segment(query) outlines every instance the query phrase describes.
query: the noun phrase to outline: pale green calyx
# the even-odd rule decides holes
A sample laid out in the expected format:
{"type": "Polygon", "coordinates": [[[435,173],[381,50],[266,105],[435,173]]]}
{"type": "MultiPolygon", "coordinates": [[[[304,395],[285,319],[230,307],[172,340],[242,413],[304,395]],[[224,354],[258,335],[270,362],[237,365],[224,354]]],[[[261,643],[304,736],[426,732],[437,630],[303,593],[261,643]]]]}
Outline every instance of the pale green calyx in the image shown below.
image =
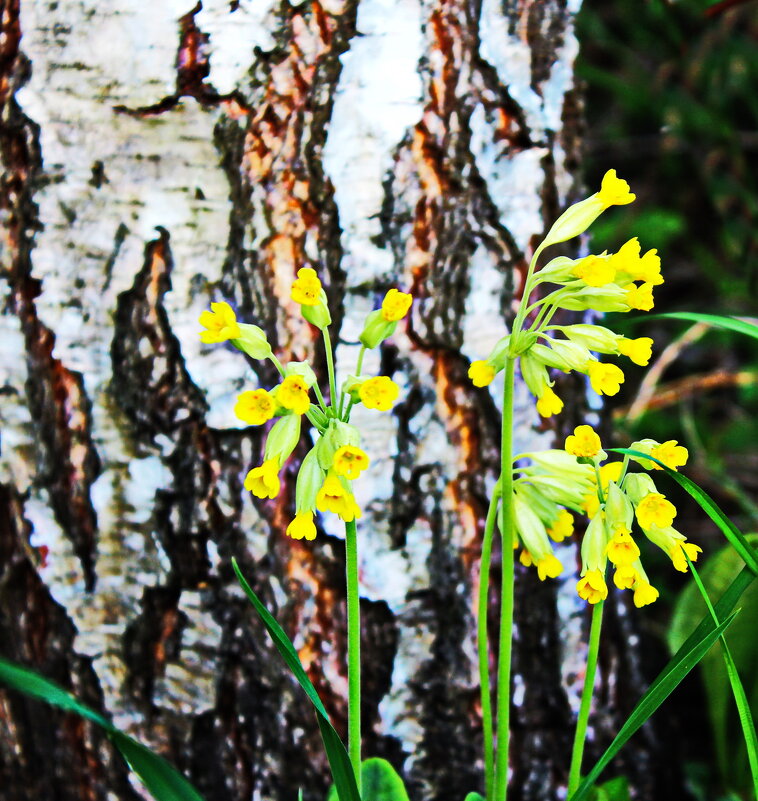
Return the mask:
{"type": "Polygon", "coordinates": [[[289,457],[296,446],[300,437],[301,415],[292,413],[280,418],[270,430],[265,449],[265,460],[277,459],[280,465],[289,457]]]}
{"type": "Polygon", "coordinates": [[[291,375],[297,375],[303,378],[308,388],[312,387],[316,383],[317,379],[315,374],[309,363],[304,361],[291,361],[286,364],[284,371],[285,377],[291,375]]]}
{"type": "Polygon", "coordinates": [[[233,344],[239,349],[254,359],[266,359],[272,357],[272,350],[264,332],[260,327],[254,325],[239,323],[240,336],[233,340],[233,344]]]}

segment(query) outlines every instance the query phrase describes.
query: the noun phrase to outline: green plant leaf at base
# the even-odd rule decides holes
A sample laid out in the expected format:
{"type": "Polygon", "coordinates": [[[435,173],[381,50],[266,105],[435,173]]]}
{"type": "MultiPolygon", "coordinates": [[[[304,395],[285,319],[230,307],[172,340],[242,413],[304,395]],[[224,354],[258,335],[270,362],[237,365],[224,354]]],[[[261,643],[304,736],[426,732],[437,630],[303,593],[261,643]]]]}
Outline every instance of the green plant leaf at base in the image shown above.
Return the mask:
{"type": "Polygon", "coordinates": [[[33,671],[0,659],[0,682],[16,690],[69,712],[74,713],[101,726],[106,731],[109,738],[125,759],[130,767],[157,801],[203,801],[202,797],[192,785],[168,762],[116,728],[103,716],[81,703],[71,694],[33,671]]]}
{"type": "Polygon", "coordinates": [[[237,562],[233,557],[232,565],[241,587],[252,604],[282,657],[313,705],[317,716],[317,721],[329,763],[335,787],[341,801],[360,801],[360,797],[347,750],[332,725],[317,691],[308,677],[296,651],[286,634],[276,620],[268,611],[252,589],[242,574],[237,562]]]}
{"type": "Polygon", "coordinates": [[[707,621],[710,625],[710,630],[689,646],[689,641],[676,654],[642,697],[611,744],[588,774],[569,801],[581,801],[589,796],[597,777],[637,730],[649,719],[687,674],[705,655],[719,636],[725,631],[732,622],[737,612],[733,613],[716,628],[709,615],[707,621]]]}
{"type": "Polygon", "coordinates": [[[609,451],[644,459],[656,463],[697,502],[719,528],[754,574],[758,576],[758,551],[750,545],[740,530],[735,526],[707,493],[691,480],[677,471],[670,468],[656,458],[638,451],[625,448],[614,448],[609,451]]]}
{"type": "MultiPolygon", "coordinates": [[[[408,801],[408,794],[401,778],[389,762],[380,758],[371,758],[363,761],[361,766],[362,794],[364,801],[408,801]]],[[[336,789],[333,785],[327,797],[327,801],[338,801],[336,789]]]]}

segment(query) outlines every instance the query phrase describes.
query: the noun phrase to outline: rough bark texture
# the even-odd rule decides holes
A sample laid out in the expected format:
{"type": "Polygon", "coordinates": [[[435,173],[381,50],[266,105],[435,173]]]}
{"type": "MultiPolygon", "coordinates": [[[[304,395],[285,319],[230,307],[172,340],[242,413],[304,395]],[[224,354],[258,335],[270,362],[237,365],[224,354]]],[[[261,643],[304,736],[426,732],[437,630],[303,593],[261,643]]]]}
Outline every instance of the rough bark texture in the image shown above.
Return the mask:
{"type": "MultiPolygon", "coordinates": [[[[559,2],[320,0],[298,6],[274,2],[172,2],[0,0],[0,127],[3,310],[0,335],[3,406],[0,502],[0,654],[40,669],[174,761],[210,801],[324,796],[328,774],[313,716],[234,582],[228,561],[233,554],[292,637],[338,728],[345,731],[344,546],[339,527],[328,521],[315,543],[291,542],[283,534],[293,509],[296,459],[285,469],[285,491],[273,502],[252,501],[241,480],[263,449],[260,430],[239,427],[231,408],[241,388],[275,383],[270,367],[198,342],[196,318],[211,299],[228,299],[243,320],[264,326],[282,361],[309,356],[325,376],[324,351],[287,296],[296,269],[311,264],[327,286],[344,373],[354,364],[361,320],[389,286],[398,284],[416,297],[411,320],[379,354],[381,368],[405,388],[393,415],[358,414],[373,467],[360,483],[365,752],[389,758],[407,779],[413,800],[458,801],[483,783],[473,624],[482,523],[498,462],[498,393],[472,388],[465,372],[504,332],[532,244],[573,194],[581,115],[572,81],[574,3],[559,2]]],[[[512,801],[557,799],[566,778],[571,719],[581,678],[580,609],[573,597],[573,578],[545,585],[518,573],[512,801]]],[[[0,795],[8,801],[134,799],[142,793],[96,729],[12,694],[0,693],[0,795]]],[[[641,685],[621,637],[609,641],[603,681],[633,698],[641,685]]],[[[654,798],[667,781],[642,741],[630,769],[641,797],[654,798]]],[[[519,396],[517,448],[551,443],[522,389],[519,396]]],[[[602,704],[604,738],[620,714],[606,692],[602,704]]],[[[580,414],[584,389],[578,384],[564,389],[580,414]]],[[[561,554],[572,565],[573,545],[561,554]]]]}

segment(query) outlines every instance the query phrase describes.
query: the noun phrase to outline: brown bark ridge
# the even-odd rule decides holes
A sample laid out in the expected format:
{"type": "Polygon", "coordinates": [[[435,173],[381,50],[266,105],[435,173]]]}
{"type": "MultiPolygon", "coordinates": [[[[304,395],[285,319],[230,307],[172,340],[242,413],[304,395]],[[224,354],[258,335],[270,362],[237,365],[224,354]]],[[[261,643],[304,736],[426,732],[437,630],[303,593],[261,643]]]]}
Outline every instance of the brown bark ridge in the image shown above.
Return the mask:
{"type": "MultiPolygon", "coordinates": [[[[498,468],[498,397],[470,385],[466,368],[505,332],[530,248],[574,192],[582,109],[571,79],[574,9],[564,2],[364,1],[189,3],[180,18],[120,0],[99,4],[0,0],[0,137],[4,307],[0,316],[3,390],[0,490],[0,653],[55,679],[172,761],[209,800],[323,798],[329,777],[313,714],[232,578],[232,555],[291,636],[339,731],[346,732],[344,545],[338,528],[326,519],[315,543],[289,541],[284,534],[294,504],[294,478],[310,434],[283,473],[283,492],[273,501],[257,502],[243,491],[242,478],[263,452],[262,431],[238,426],[230,412],[234,396],[243,386],[275,383],[271,368],[226,349],[198,345],[196,315],[212,299],[227,299],[242,319],[264,327],[281,361],[310,357],[325,378],[324,347],[287,297],[294,273],[306,264],[320,271],[332,310],[340,360],[354,360],[360,320],[393,284],[414,293],[410,320],[367,366],[393,376],[404,389],[392,416],[357,412],[372,459],[371,477],[362,484],[361,550],[364,752],[389,759],[405,777],[412,800],[458,801],[482,785],[480,709],[473,634],[480,545],[487,500],[498,468]]],[[[573,577],[545,585],[518,571],[511,797],[516,801],[558,799],[565,783],[580,647],[581,609],[572,598],[573,577]]],[[[0,797],[5,801],[134,798],[145,796],[98,730],[11,693],[0,692],[0,797]]],[[[606,646],[595,750],[619,723],[619,699],[637,696],[643,683],[628,643],[635,621],[622,613],[606,646]]],[[[640,798],[671,788],[662,751],[650,736],[633,747],[627,765],[640,798]]],[[[555,432],[541,426],[522,387],[518,399],[517,447],[550,445],[555,432]]],[[[574,415],[582,415],[584,388],[578,383],[563,390],[574,415]]],[[[494,580],[491,611],[494,636],[498,582],[494,580]]]]}

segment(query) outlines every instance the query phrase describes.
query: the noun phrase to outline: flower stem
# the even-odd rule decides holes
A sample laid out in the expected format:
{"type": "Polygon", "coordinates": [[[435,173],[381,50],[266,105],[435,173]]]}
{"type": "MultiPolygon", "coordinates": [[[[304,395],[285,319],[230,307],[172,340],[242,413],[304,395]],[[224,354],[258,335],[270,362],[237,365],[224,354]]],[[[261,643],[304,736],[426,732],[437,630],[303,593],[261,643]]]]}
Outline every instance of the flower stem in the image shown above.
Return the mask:
{"type": "Polygon", "coordinates": [[[507,795],[509,742],[510,690],[513,613],[514,558],[513,479],[512,465],[513,443],[513,409],[515,357],[508,357],[505,367],[501,440],[501,481],[502,502],[500,508],[500,525],[502,541],[502,567],[497,692],[497,744],[493,801],[505,801],[507,795]]]}
{"type": "Polygon", "coordinates": [[[591,702],[595,680],[604,602],[601,601],[593,605],[588,650],[586,670],[571,758],[567,795],[569,799],[579,785],[581,777],[581,767],[591,702]]]}
{"type": "Polygon", "coordinates": [[[491,800],[494,780],[494,750],[489,665],[489,650],[487,621],[489,578],[492,542],[498,509],[498,502],[500,495],[500,487],[498,483],[493,491],[488,510],[482,544],[477,623],[477,643],[484,746],[485,778],[485,797],[491,800]]]}
{"type": "Polygon", "coordinates": [[[330,392],[330,406],[336,413],[338,400],[336,392],[336,377],[335,373],[333,352],[328,328],[324,327],[322,330],[324,340],[327,362],[330,392]]]}
{"type": "Polygon", "coordinates": [[[361,791],[361,699],[360,662],[360,606],[358,576],[357,534],[355,521],[345,522],[346,540],[347,623],[348,694],[348,748],[350,759],[354,771],[359,795],[361,791]]]}

